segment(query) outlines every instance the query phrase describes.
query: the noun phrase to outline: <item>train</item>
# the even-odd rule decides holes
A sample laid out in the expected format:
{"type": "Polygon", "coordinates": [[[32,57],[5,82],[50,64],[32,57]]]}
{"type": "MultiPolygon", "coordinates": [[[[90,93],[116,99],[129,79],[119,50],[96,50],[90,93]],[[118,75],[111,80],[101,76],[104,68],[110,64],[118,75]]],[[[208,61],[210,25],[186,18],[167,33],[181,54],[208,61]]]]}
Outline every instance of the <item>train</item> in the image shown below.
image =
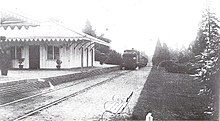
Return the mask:
{"type": "Polygon", "coordinates": [[[140,68],[146,66],[148,62],[148,58],[145,54],[138,51],[132,48],[131,50],[124,50],[124,52],[122,56],[123,60],[122,65],[121,64],[122,69],[133,69],[140,68]]]}

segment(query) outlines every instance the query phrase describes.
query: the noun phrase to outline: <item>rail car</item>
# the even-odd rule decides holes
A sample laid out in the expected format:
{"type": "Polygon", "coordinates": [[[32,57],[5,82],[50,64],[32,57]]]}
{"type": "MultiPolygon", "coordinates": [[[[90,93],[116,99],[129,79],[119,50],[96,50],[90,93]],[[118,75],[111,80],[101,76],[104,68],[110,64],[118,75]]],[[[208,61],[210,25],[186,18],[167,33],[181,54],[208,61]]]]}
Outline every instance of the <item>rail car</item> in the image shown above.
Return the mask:
{"type": "Polygon", "coordinates": [[[145,55],[144,55],[138,51],[133,49],[129,50],[125,50],[122,56],[123,60],[123,62],[121,66],[122,68],[129,69],[136,69],[137,67],[140,68],[146,66],[148,62],[148,57],[145,55]]]}

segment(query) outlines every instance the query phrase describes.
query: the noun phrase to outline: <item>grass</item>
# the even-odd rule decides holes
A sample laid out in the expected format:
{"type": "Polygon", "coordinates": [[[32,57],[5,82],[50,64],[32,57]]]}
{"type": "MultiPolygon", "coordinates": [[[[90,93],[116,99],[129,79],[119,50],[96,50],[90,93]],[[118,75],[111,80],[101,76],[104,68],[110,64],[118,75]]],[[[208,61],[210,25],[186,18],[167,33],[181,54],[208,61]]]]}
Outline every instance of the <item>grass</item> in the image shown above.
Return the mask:
{"type": "Polygon", "coordinates": [[[187,74],[167,73],[166,71],[161,68],[157,69],[156,67],[152,67],[152,69],[150,73],[142,91],[138,100],[138,102],[134,109],[132,116],[132,120],[144,120],[146,115],[149,111],[151,111],[155,120],[209,120],[213,118],[210,115],[204,114],[204,105],[208,102],[204,96],[198,95],[199,90],[201,89],[200,84],[187,74]]]}

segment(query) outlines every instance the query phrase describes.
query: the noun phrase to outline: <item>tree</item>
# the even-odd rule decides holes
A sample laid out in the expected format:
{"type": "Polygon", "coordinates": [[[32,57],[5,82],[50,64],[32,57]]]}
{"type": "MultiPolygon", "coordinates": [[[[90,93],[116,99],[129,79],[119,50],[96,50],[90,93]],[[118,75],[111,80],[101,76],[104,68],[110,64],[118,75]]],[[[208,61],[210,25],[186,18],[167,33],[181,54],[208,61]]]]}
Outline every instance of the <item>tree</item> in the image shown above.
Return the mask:
{"type": "Polygon", "coordinates": [[[192,42],[189,48],[191,52],[192,51],[195,55],[198,55],[203,52],[206,46],[205,34],[204,36],[203,31],[201,28],[200,28],[197,34],[196,40],[192,42]]]}
{"type": "Polygon", "coordinates": [[[201,23],[200,28],[201,34],[199,34],[200,42],[204,44],[205,45],[200,46],[202,50],[198,50],[201,51],[196,57],[198,62],[201,66],[198,70],[198,73],[195,75],[198,80],[202,83],[203,87],[201,90],[201,94],[205,95],[210,101],[206,106],[207,107],[214,107],[213,105],[213,101],[216,96],[218,97],[218,95],[215,95],[217,82],[217,72],[219,71],[220,61],[219,56],[220,58],[220,33],[219,35],[220,26],[218,25],[219,21],[215,16],[215,14],[210,12],[210,9],[206,9],[204,13],[203,14],[203,19],[201,23]]]}
{"type": "Polygon", "coordinates": [[[177,50],[171,49],[169,50],[170,54],[170,59],[175,61],[179,61],[179,51],[177,50]]]}
{"type": "Polygon", "coordinates": [[[89,20],[88,21],[87,19],[86,24],[83,30],[82,31],[87,34],[91,36],[96,37],[96,33],[95,30],[93,30],[92,26],[89,20]]]}
{"type": "Polygon", "coordinates": [[[161,40],[158,40],[156,46],[154,54],[152,59],[153,65],[154,65],[158,66],[160,62],[164,61],[165,60],[170,60],[170,56],[169,49],[165,43],[164,42],[162,47],[160,41],[161,40]]]}
{"type": "Polygon", "coordinates": [[[160,55],[162,54],[160,54],[162,50],[162,47],[159,39],[158,39],[154,53],[153,58],[152,56],[152,61],[153,65],[157,65],[156,66],[159,64],[160,60],[160,55]]]}
{"type": "Polygon", "coordinates": [[[161,50],[161,55],[160,55],[163,61],[164,60],[170,60],[170,54],[169,49],[166,43],[163,43],[162,52],[161,50]]]}
{"type": "Polygon", "coordinates": [[[199,73],[197,75],[201,80],[202,82],[206,82],[211,80],[211,76],[216,73],[216,71],[220,68],[218,67],[219,61],[218,57],[219,55],[219,40],[220,36],[218,31],[220,28],[218,24],[216,23],[220,22],[218,20],[214,15],[214,13],[212,13],[208,10],[207,9],[205,14],[204,12],[203,19],[200,29],[202,30],[202,35],[200,36],[204,36],[203,38],[203,42],[205,42],[205,47],[201,53],[197,55],[198,62],[203,66],[199,69],[199,73]]]}
{"type": "Polygon", "coordinates": [[[194,57],[195,57],[193,52],[188,49],[182,49],[178,54],[178,62],[181,63],[185,63],[194,62],[194,57]]]}

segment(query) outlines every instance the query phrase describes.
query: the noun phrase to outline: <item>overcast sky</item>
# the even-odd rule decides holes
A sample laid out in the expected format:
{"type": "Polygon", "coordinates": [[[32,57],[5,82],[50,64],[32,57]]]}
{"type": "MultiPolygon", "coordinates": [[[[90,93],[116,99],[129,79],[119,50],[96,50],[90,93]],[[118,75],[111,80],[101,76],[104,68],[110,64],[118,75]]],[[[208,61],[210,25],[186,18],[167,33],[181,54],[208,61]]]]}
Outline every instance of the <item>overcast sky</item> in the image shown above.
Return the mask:
{"type": "MultiPolygon", "coordinates": [[[[30,18],[40,21],[45,21],[53,19],[59,20],[61,22],[65,25],[77,31],[82,31],[87,20],[89,20],[99,36],[103,32],[106,37],[112,40],[111,47],[122,53],[124,49],[128,49],[135,48],[144,51],[148,54],[152,54],[154,51],[155,44],[159,37],[162,42],[166,42],[170,47],[174,48],[178,47],[181,48],[183,43],[187,48],[189,43],[195,39],[198,28],[198,25],[201,19],[202,12],[206,6],[207,0],[33,0],[5,0],[1,2],[1,9],[11,11],[30,18]]],[[[211,5],[218,17],[219,15],[220,9],[216,7],[220,4],[219,0],[212,0],[211,5]]]]}

